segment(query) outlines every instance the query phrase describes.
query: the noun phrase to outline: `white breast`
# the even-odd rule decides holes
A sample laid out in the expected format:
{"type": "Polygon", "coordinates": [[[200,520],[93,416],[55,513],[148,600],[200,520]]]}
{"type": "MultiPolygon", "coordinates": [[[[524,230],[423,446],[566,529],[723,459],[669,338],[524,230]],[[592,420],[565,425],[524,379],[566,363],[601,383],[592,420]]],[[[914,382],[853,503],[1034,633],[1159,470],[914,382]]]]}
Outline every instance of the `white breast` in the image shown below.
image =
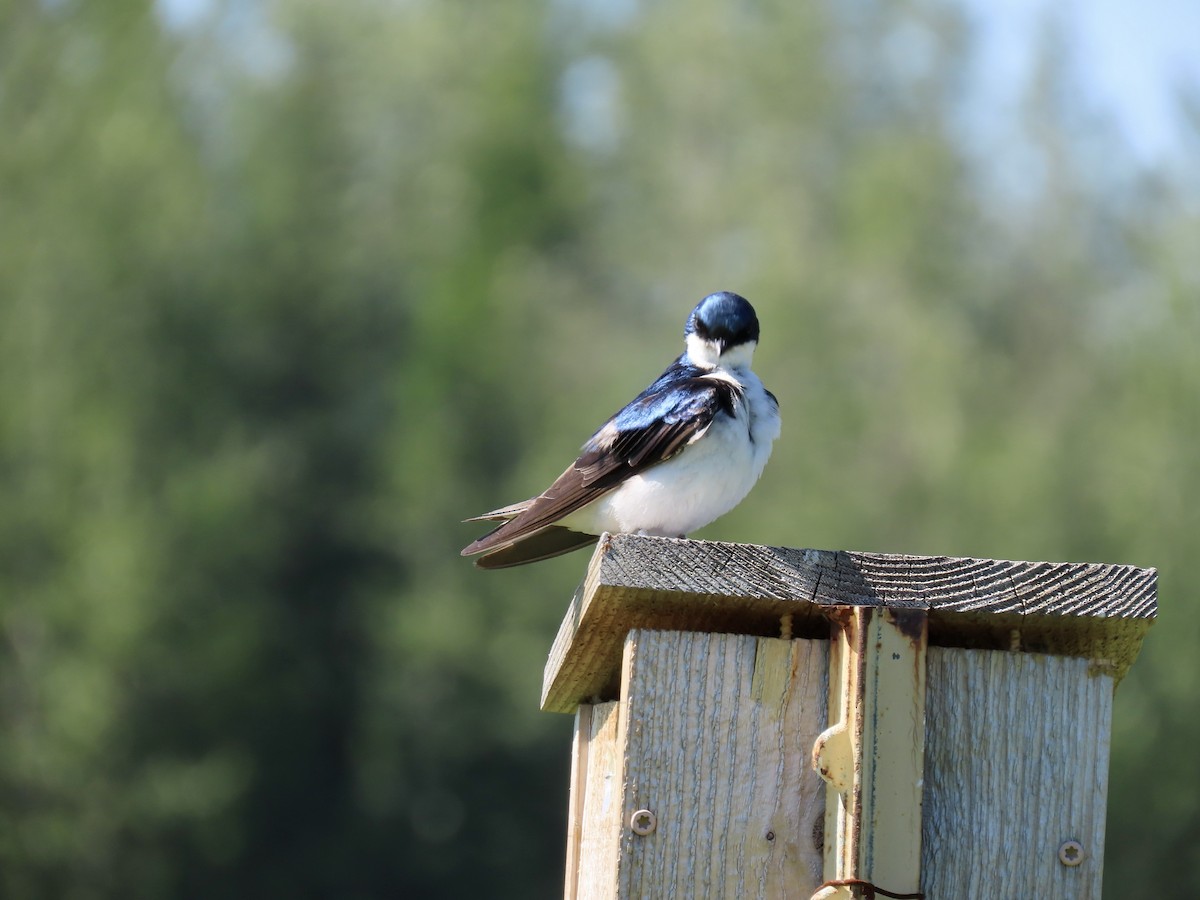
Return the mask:
{"type": "Polygon", "coordinates": [[[743,393],[732,416],[720,412],[705,433],[673,458],[632,477],[614,491],[564,520],[562,524],[592,533],[638,533],[666,536],[681,536],[698,529],[727,513],[745,498],[762,473],[780,429],[779,410],[755,374],[747,369],[718,369],[706,377],[727,379],[740,385],[743,393]]]}

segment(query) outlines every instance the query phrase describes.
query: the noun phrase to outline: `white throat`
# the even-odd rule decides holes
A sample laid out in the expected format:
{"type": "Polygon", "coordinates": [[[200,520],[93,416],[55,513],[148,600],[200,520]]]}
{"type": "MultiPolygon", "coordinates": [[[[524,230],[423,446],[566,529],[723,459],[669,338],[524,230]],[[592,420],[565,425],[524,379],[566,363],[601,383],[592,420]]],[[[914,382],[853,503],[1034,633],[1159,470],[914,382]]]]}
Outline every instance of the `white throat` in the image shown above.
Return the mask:
{"type": "Polygon", "coordinates": [[[701,368],[708,369],[724,368],[729,369],[749,369],[756,346],[756,341],[749,341],[734,347],[726,348],[725,352],[721,354],[718,343],[705,340],[695,333],[686,335],[686,355],[693,364],[701,368]]]}

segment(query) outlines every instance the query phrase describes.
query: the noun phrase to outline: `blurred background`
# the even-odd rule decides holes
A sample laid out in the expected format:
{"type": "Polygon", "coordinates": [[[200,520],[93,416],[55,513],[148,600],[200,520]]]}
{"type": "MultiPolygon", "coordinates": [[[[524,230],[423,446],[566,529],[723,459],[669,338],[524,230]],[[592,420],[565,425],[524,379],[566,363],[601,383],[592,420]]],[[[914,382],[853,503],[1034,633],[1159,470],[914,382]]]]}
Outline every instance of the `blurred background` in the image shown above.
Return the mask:
{"type": "Polygon", "coordinates": [[[561,891],[571,719],[537,711],[542,665],[587,553],[494,574],[477,571],[457,551],[481,531],[458,520],[541,490],[596,426],[680,352],[683,318],[704,293],[728,288],[751,298],[764,327],[756,368],[781,401],[785,429],[759,488],[701,537],[804,547],[1159,566],[1161,617],[1115,701],[1105,897],[1200,895],[1194,847],[1200,836],[1200,568],[1200,466],[1200,7],[1181,1],[986,4],[983,0],[341,0],[4,0],[0,23],[0,894],[15,898],[551,897],[561,891]]]}

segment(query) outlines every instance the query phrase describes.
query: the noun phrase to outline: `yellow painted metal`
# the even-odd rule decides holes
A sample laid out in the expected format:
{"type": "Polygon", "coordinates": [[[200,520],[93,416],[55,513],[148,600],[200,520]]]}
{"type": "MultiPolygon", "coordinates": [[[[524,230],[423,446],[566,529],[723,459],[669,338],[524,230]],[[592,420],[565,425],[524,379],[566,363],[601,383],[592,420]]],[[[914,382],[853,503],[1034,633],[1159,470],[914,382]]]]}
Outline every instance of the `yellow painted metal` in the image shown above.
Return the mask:
{"type": "Polygon", "coordinates": [[[852,889],[848,886],[841,885],[837,886],[825,886],[819,889],[809,900],[853,900],[852,889]]]}
{"type": "Polygon", "coordinates": [[[830,646],[829,716],[833,724],[818,736],[813,748],[813,766],[827,783],[823,863],[825,879],[841,878],[848,869],[843,854],[852,850],[855,844],[850,823],[859,817],[853,809],[856,783],[859,779],[853,734],[856,727],[856,711],[858,706],[852,699],[857,693],[856,667],[852,665],[856,655],[850,649],[851,635],[848,624],[851,613],[846,612],[835,627],[830,646]]]}
{"type": "Polygon", "coordinates": [[[830,716],[835,722],[817,738],[813,753],[814,766],[830,786],[827,792],[824,873],[827,880],[859,879],[894,893],[919,892],[922,788],[923,780],[927,625],[924,610],[848,606],[836,613],[830,661],[830,716]]]}

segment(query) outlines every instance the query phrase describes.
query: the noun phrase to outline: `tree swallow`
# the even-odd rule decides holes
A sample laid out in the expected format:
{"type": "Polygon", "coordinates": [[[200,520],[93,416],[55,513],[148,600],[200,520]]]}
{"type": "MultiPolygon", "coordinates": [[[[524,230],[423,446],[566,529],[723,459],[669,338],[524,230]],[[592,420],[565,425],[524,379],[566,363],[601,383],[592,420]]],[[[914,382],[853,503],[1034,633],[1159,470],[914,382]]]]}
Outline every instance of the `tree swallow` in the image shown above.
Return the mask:
{"type": "Polygon", "coordinates": [[[755,311],[746,299],[728,291],[705,296],[690,314],[685,325],[685,351],[649,387],[607,421],[583,446],[581,455],[547,490],[535,497],[465,521],[499,521],[503,523],[462,550],[464,556],[482,554],[476,564],[484,568],[502,568],[542,560],[594,543],[602,532],[682,537],[730,511],[746,496],[761,475],[781,427],[777,401],[750,368],[760,329],[755,311]]]}

